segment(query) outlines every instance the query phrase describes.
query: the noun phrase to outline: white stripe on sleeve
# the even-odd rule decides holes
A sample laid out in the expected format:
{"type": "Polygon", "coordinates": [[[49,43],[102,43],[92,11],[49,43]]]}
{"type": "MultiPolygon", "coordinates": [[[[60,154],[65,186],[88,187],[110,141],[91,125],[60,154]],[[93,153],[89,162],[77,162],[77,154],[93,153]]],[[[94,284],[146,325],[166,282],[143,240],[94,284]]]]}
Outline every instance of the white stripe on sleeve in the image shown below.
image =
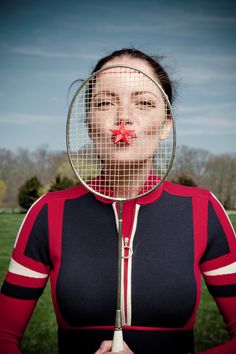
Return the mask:
{"type": "Polygon", "coordinates": [[[17,262],[12,258],[11,259],[9,266],[9,272],[23,276],[25,276],[35,278],[47,278],[48,276],[48,274],[38,272],[30,269],[24,266],[17,262]]]}
{"type": "Polygon", "coordinates": [[[222,267],[209,271],[204,272],[203,274],[207,276],[212,276],[223,275],[236,273],[236,262],[235,262],[223,267],[222,267]]]}

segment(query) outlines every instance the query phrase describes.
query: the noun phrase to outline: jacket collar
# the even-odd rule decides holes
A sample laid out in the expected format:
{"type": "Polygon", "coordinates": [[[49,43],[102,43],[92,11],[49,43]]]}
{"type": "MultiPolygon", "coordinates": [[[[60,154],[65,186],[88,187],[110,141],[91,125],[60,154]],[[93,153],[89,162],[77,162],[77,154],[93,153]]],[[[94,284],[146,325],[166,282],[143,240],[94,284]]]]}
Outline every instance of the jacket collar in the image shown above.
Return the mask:
{"type": "MultiPolygon", "coordinates": [[[[159,184],[161,180],[160,179],[160,178],[151,173],[150,173],[149,177],[143,188],[140,192],[141,197],[133,198],[135,199],[137,204],[144,205],[149,204],[153,202],[159,198],[161,196],[163,188],[163,183],[159,184]]],[[[117,200],[111,199],[109,199],[101,195],[107,191],[102,191],[102,189],[100,195],[94,194],[95,198],[101,202],[107,204],[111,204],[115,202],[117,200]]],[[[111,192],[108,192],[110,196],[112,197],[112,196],[111,192]]],[[[100,178],[102,177],[98,177],[96,179],[100,178]]]]}

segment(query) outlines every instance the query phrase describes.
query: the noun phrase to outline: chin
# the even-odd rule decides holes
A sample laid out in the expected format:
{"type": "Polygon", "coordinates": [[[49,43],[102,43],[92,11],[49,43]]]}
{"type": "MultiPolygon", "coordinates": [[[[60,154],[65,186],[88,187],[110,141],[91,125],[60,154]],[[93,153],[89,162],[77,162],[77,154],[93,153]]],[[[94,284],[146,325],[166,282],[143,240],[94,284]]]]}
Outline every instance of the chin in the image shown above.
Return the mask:
{"type": "Polygon", "coordinates": [[[140,156],[140,157],[136,154],[132,156],[132,154],[127,154],[121,153],[123,154],[117,154],[110,156],[103,156],[105,157],[100,159],[104,162],[103,163],[110,165],[116,165],[121,164],[129,165],[134,164],[138,165],[148,163],[146,162],[150,161],[150,156],[144,157],[145,156],[140,156]]]}

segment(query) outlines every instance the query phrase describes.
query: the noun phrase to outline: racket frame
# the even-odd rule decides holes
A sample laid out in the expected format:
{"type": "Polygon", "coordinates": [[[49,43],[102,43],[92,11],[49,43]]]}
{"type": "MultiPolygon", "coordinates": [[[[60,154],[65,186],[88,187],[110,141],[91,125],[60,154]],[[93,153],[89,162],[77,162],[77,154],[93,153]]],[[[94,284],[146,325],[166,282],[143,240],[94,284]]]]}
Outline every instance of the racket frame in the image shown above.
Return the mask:
{"type": "Polygon", "coordinates": [[[175,158],[176,148],[176,127],[174,119],[172,107],[170,103],[169,99],[165,92],[159,83],[150,76],[143,71],[135,67],[124,65],[110,65],[95,72],[87,79],[83,82],[81,86],[77,89],[71,101],[68,112],[67,116],[66,131],[66,140],[67,154],[69,158],[69,161],[74,172],[79,180],[84,186],[87,189],[98,196],[103,197],[110,200],[119,201],[123,201],[135,199],[146,195],[150,193],[154,190],[158,188],[168,176],[169,174],[175,158]],[[70,118],[73,106],[74,103],[77,97],[80,92],[92,78],[104,71],[116,68],[123,68],[130,69],[139,72],[151,80],[155,84],[157,85],[161,92],[168,106],[172,120],[173,138],[172,149],[172,153],[168,168],[163,176],[160,180],[154,187],[139,195],[127,198],[124,197],[122,198],[110,196],[105,195],[97,191],[92,188],[82,179],[78,173],[76,168],[74,166],[71,156],[69,148],[70,144],[70,133],[69,135],[70,127],[70,118]]]}

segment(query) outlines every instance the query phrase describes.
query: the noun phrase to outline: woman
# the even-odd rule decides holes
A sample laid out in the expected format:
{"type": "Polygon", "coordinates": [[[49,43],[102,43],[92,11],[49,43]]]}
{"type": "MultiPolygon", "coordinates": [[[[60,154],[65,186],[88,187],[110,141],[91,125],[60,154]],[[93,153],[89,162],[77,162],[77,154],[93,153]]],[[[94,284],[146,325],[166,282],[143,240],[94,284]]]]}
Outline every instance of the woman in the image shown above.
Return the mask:
{"type": "MultiPolygon", "coordinates": [[[[201,275],[203,275],[210,292],[214,298],[226,323],[231,339],[220,346],[205,352],[209,354],[228,354],[236,352],[236,242],[233,229],[222,207],[209,191],[198,188],[185,187],[164,182],[161,187],[145,196],[124,202],[123,211],[123,232],[133,250],[133,256],[127,259],[124,277],[126,284],[124,288],[123,332],[125,341],[123,354],[156,353],[162,354],[173,353],[180,354],[194,353],[193,327],[200,298],[201,275]]],[[[112,201],[93,195],[81,185],[68,190],[48,193],[39,199],[29,211],[18,234],[9,268],[0,296],[0,353],[11,354],[20,353],[19,343],[37,301],[50,277],[53,301],[58,323],[58,333],[59,353],[110,353],[114,326],[114,310],[116,306],[116,292],[117,238],[110,235],[116,235],[116,226],[112,201]],[[17,311],[17,322],[15,317],[17,311]]],[[[125,65],[139,68],[159,82],[172,102],[172,86],[167,74],[157,62],[142,52],[130,49],[124,49],[113,53],[99,61],[94,71],[113,65],[125,65]]],[[[143,119],[135,126],[134,121],[125,121],[125,115],[119,121],[119,128],[123,119],[123,124],[136,145],[135,134],[143,123],[143,119]]],[[[115,127],[105,123],[102,127],[96,127],[105,137],[108,133],[116,136],[115,127]]],[[[121,153],[107,159],[125,162],[124,148],[121,153]]],[[[131,184],[135,194],[140,187],[133,179],[131,184]]],[[[132,161],[132,142],[128,141],[129,157],[132,161]]],[[[114,195],[122,197],[122,188],[114,189],[114,195]]],[[[92,117],[88,116],[88,124],[98,116],[95,111],[92,117]]],[[[161,138],[165,139],[169,129],[168,125],[161,138]]],[[[97,143],[98,156],[104,154],[97,143]]],[[[99,133],[93,131],[89,132],[96,137],[99,133]]],[[[146,162],[151,161],[148,152],[146,162]]],[[[112,103],[105,100],[105,106],[112,103]]],[[[106,156],[100,156],[104,162],[106,156]]]]}

